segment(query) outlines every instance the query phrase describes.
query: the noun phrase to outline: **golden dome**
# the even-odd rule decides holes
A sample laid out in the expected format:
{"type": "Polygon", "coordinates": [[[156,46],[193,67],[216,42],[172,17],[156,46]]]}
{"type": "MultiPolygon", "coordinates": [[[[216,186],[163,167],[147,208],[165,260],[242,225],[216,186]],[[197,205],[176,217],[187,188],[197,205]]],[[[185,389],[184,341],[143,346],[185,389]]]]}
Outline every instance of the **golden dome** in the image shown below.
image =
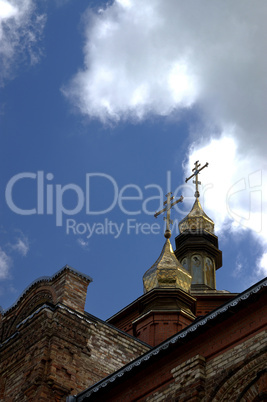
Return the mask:
{"type": "Polygon", "coordinates": [[[157,261],[153,264],[151,268],[147,270],[143,277],[144,293],[149,291],[154,288],[179,288],[187,292],[191,291],[190,290],[192,277],[183,267],[176,257],[173,251],[172,246],[169,239],[167,239],[164,245],[161,253],[157,261]]]}
{"type": "Polygon", "coordinates": [[[182,220],[180,221],[179,225],[179,229],[180,233],[182,233],[187,230],[205,230],[211,233],[214,233],[214,222],[207,216],[203,210],[198,198],[196,198],[195,202],[191,210],[187,216],[182,220]]]}

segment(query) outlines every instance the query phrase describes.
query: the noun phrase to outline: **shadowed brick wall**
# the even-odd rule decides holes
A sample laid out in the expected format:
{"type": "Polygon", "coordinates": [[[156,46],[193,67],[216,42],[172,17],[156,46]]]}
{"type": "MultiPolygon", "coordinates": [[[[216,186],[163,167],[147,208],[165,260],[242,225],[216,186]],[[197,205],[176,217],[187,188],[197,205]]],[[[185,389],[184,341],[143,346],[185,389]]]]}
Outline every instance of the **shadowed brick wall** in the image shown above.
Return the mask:
{"type": "Polygon", "coordinates": [[[148,350],[148,346],[98,319],[84,312],[84,306],[89,278],[66,267],[50,279],[45,278],[36,282],[26,291],[15,305],[1,316],[0,329],[1,340],[0,355],[0,402],[27,401],[65,401],[67,395],[77,393],[111,373],[148,350]]]}

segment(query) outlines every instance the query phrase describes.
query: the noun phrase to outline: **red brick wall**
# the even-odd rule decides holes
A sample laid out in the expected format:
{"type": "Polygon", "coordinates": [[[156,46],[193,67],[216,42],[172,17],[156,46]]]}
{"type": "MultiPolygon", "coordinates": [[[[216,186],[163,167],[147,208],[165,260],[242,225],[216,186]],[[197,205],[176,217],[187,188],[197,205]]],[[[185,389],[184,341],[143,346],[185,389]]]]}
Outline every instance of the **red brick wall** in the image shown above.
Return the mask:
{"type": "Polygon", "coordinates": [[[173,312],[151,312],[137,322],[134,326],[135,327],[134,334],[137,338],[147,343],[152,346],[156,346],[192,323],[193,318],[188,316],[181,313],[173,312]]]}
{"type": "Polygon", "coordinates": [[[219,307],[236,296],[238,295],[236,294],[227,293],[225,294],[217,294],[206,296],[208,295],[197,295],[195,296],[197,300],[196,304],[195,311],[196,316],[201,316],[205,315],[210,312],[219,307]]]}
{"type": "MultiPolygon", "coordinates": [[[[261,299],[250,304],[230,317],[205,328],[204,332],[191,340],[183,341],[168,349],[163,357],[159,358],[155,355],[156,362],[141,366],[139,370],[133,370],[131,377],[125,376],[122,383],[111,385],[95,396],[99,400],[122,402],[137,400],[142,401],[198,401],[202,400],[209,401],[236,401],[240,395],[244,395],[244,401],[251,402],[250,396],[266,392],[266,376],[264,372],[266,364],[266,295],[262,295],[261,299]]],[[[98,400],[93,397],[89,400],[98,400]]]]}
{"type": "Polygon", "coordinates": [[[27,401],[65,401],[67,395],[79,392],[113,372],[149,349],[148,347],[111,326],[81,311],[85,300],[87,283],[82,277],[66,270],[50,282],[40,282],[27,291],[17,305],[5,314],[2,318],[1,326],[0,369],[0,402],[27,401]],[[79,312],[72,310],[70,306],[76,306],[79,312]],[[38,304],[45,301],[50,305],[38,304]],[[33,299],[37,305],[34,310],[33,299]]]}

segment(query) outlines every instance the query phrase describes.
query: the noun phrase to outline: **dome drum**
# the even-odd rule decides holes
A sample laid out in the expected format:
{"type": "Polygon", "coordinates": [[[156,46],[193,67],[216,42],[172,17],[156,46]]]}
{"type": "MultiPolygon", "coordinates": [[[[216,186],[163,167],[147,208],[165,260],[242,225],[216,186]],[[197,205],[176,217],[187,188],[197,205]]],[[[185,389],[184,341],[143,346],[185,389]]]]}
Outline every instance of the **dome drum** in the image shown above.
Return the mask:
{"type": "Polygon", "coordinates": [[[195,234],[183,232],[183,233],[177,236],[175,240],[176,245],[176,249],[174,252],[176,256],[180,261],[187,255],[193,252],[205,252],[213,258],[215,262],[215,270],[219,269],[222,265],[222,252],[218,248],[218,241],[217,236],[209,233],[203,233],[201,234],[196,232],[195,234]]]}

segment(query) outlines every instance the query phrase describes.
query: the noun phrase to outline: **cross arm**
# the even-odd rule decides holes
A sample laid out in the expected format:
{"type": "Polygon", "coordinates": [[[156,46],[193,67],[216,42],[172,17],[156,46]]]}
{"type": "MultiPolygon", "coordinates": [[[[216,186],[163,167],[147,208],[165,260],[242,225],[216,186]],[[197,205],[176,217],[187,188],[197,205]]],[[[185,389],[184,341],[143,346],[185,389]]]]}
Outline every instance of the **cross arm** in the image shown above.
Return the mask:
{"type": "Polygon", "coordinates": [[[190,177],[186,178],[185,182],[188,182],[191,178],[195,176],[195,173],[193,173],[190,177]]]}
{"type": "Polygon", "coordinates": [[[159,211],[154,214],[154,217],[157,218],[157,216],[158,216],[162,213],[166,211],[166,208],[163,208],[163,209],[159,211]]]}
{"type": "Polygon", "coordinates": [[[172,207],[178,203],[178,202],[182,202],[184,197],[182,195],[180,198],[172,203],[171,206],[172,207]]]}
{"type": "Polygon", "coordinates": [[[198,170],[198,173],[203,169],[206,167],[208,167],[208,162],[198,170]]]}
{"type": "MultiPolygon", "coordinates": [[[[165,205],[168,203],[168,200],[167,200],[162,204],[165,205]]],[[[174,199],[174,196],[172,196],[171,198],[170,196],[170,201],[174,199]]]]}
{"type": "Polygon", "coordinates": [[[196,166],[198,167],[193,169],[194,172],[190,177],[186,178],[185,182],[189,181],[191,178],[198,175],[198,173],[206,167],[208,167],[208,161],[206,164],[199,169],[196,169],[201,165],[196,166]]]}

